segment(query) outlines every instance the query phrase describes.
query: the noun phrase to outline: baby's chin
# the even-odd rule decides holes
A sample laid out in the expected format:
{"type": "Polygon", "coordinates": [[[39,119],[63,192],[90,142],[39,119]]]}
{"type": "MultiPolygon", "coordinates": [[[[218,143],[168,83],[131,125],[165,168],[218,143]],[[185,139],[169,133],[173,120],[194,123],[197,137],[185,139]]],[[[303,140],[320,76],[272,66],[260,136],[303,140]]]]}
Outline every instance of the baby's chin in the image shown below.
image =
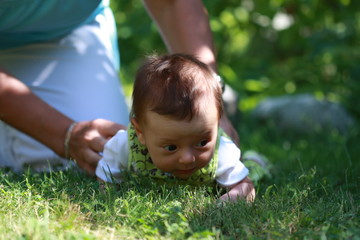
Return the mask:
{"type": "Polygon", "coordinates": [[[175,177],[181,179],[185,180],[189,178],[189,177],[196,172],[197,168],[192,168],[194,169],[184,170],[177,170],[172,173],[175,177]]]}

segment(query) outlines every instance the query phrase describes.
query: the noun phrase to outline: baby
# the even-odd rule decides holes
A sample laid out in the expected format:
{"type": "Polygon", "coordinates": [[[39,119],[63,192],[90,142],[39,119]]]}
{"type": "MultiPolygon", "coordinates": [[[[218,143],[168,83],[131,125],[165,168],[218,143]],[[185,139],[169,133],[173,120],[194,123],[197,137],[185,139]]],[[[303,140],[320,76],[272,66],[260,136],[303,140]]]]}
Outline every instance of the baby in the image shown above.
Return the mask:
{"type": "Polygon", "coordinates": [[[121,130],[106,143],[102,158],[99,162],[96,171],[97,178],[101,181],[120,183],[125,173],[131,173],[135,176],[157,179],[167,182],[184,183],[192,185],[211,185],[215,183],[229,190],[219,199],[224,200],[236,200],[240,198],[252,201],[256,195],[253,184],[247,176],[249,172],[240,160],[240,151],[219,126],[219,121],[223,111],[221,85],[214,77],[214,73],[209,67],[192,56],[181,54],[149,57],[143,66],[139,69],[134,82],[132,111],[128,130],[121,130]]]}

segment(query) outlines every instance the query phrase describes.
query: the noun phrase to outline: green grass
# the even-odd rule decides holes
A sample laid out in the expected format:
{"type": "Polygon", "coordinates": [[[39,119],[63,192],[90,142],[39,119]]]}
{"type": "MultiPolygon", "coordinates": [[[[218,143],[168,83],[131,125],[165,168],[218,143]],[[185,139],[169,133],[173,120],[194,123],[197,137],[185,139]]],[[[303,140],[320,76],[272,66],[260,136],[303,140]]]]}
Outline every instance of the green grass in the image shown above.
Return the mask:
{"type": "Polygon", "coordinates": [[[252,205],[241,202],[222,205],[217,202],[217,192],[204,188],[193,189],[185,186],[168,188],[147,182],[125,183],[119,188],[109,187],[101,192],[96,181],[75,170],[43,174],[34,174],[26,173],[18,175],[4,170],[0,171],[0,239],[360,239],[360,166],[359,130],[355,131],[345,138],[334,133],[325,133],[315,136],[302,136],[296,137],[278,133],[269,126],[260,127],[244,124],[239,130],[242,137],[242,149],[255,149],[265,154],[274,165],[272,177],[259,181],[257,188],[257,199],[252,205]]]}

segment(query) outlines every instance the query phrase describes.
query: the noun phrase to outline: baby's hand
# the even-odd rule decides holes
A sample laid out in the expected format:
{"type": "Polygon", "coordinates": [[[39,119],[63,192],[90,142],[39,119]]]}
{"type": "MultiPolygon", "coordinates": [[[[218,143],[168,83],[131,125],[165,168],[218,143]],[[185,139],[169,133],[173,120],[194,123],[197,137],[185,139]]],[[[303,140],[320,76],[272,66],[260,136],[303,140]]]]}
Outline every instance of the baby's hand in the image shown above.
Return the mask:
{"type": "Polygon", "coordinates": [[[220,197],[220,201],[236,201],[240,199],[246,200],[248,202],[253,202],[255,198],[255,191],[254,186],[251,180],[247,177],[245,179],[233,186],[232,186],[228,192],[220,197]]]}

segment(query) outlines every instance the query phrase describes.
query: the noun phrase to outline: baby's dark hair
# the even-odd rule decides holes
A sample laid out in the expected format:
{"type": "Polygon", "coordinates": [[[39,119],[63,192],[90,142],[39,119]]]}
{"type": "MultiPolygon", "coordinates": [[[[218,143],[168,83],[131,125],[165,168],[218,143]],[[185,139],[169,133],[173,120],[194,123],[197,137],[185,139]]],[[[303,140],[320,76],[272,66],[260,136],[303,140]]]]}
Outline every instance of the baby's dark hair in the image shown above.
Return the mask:
{"type": "Polygon", "coordinates": [[[209,96],[209,101],[213,101],[218,111],[218,117],[220,118],[223,111],[222,96],[222,92],[220,84],[214,78],[213,72],[208,66],[191,55],[181,54],[170,54],[172,55],[154,56],[148,56],[144,64],[139,69],[135,79],[133,92],[132,117],[134,117],[140,122],[144,120],[144,113],[149,110],[161,115],[164,115],[176,120],[186,120],[191,121],[194,115],[199,111],[198,107],[197,100],[205,96],[209,96]]]}

